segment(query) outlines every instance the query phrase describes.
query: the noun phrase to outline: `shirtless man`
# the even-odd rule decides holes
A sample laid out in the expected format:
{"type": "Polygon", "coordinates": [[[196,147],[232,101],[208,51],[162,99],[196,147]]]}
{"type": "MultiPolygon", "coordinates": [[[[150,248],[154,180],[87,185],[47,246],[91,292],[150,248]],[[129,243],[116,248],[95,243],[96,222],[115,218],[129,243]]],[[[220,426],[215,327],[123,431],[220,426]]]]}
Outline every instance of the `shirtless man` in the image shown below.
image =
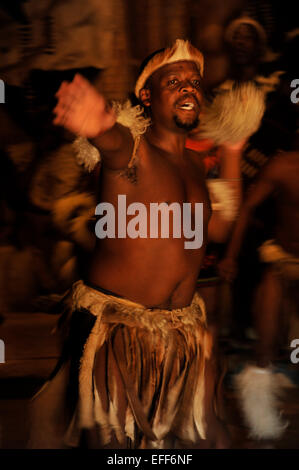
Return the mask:
{"type": "MultiPolygon", "coordinates": [[[[201,53],[188,43],[178,40],[172,48],[161,52],[150,60],[139,77],[135,91],[145,107],[150,110],[152,124],[141,138],[134,140],[129,129],[116,122],[116,116],[103,97],[82,77],[76,76],[72,83],[63,83],[57,94],[58,101],[54,123],[89,139],[100,151],[102,159],[100,190],[100,200],[113,204],[117,211],[117,198],[119,194],[126,195],[128,204],[138,201],[148,208],[150,203],[192,202],[192,218],[194,218],[194,202],[203,202],[203,246],[196,249],[185,249],[184,238],[173,238],[170,230],[170,238],[114,238],[98,239],[88,278],[75,290],[76,308],[87,309],[102,320],[102,324],[117,325],[112,337],[111,325],[103,347],[93,352],[92,367],[93,378],[99,391],[96,422],[101,425],[96,429],[93,417],[84,425],[85,413],[81,411],[81,429],[88,429],[88,446],[124,446],[124,433],[136,447],[164,447],[178,445],[209,447],[224,447],[228,445],[226,432],[216,416],[214,406],[216,365],[211,356],[211,341],[201,300],[195,299],[196,281],[203,257],[209,225],[209,235],[218,239],[228,228],[228,223],[217,213],[211,217],[210,201],[206,187],[203,166],[196,153],[185,149],[185,140],[188,132],[198,124],[202,101],[201,83],[203,70],[203,59],[201,53]],[[112,424],[109,409],[115,393],[117,397],[115,404],[118,425],[112,424]],[[114,314],[109,316],[103,306],[113,300],[114,314]],[[91,297],[101,309],[96,312],[91,297]],[[129,430],[133,420],[135,432],[129,430]],[[103,371],[105,363],[109,369],[103,371]]],[[[240,146],[223,150],[223,177],[238,179],[240,146]],[[228,166],[228,156],[232,159],[228,166]]],[[[88,332],[84,353],[87,358],[92,335],[88,332]]],[[[82,374],[89,367],[84,358],[80,360],[82,374]]],[[[89,401],[83,386],[84,401],[89,401]]]]}
{"type": "MultiPolygon", "coordinates": [[[[203,224],[205,245],[209,229],[209,238],[218,241],[228,229],[228,225],[216,211],[209,224],[211,214],[209,199],[205,184],[203,164],[196,153],[185,149],[184,145],[187,133],[197,126],[202,102],[201,79],[201,72],[193,61],[179,61],[160,68],[151,76],[145,87],[140,90],[140,98],[145,106],[150,108],[153,123],[141,140],[138,150],[137,181],[134,185],[125,173],[133,151],[134,142],[129,129],[118,124],[113,110],[107,106],[105,99],[85,80],[77,75],[71,84],[63,83],[57,95],[59,102],[54,111],[57,116],[53,123],[64,126],[73,132],[89,138],[100,151],[103,161],[100,200],[111,203],[117,208],[117,194],[127,194],[127,205],[135,200],[148,206],[152,202],[165,202],[169,205],[173,202],[191,202],[193,211],[195,202],[203,202],[204,211],[203,224]],[[184,103],[191,103],[192,109],[184,109],[184,103]],[[123,176],[119,179],[119,172],[123,172],[123,176]]],[[[184,239],[155,239],[107,238],[103,240],[97,239],[97,245],[90,270],[89,281],[124,297],[151,307],[170,308],[179,308],[190,304],[195,290],[197,278],[204,252],[204,246],[197,250],[184,249],[184,239]]],[[[222,177],[235,179],[239,178],[239,146],[224,148],[222,177]],[[229,166],[226,162],[230,158],[229,166]]]]}

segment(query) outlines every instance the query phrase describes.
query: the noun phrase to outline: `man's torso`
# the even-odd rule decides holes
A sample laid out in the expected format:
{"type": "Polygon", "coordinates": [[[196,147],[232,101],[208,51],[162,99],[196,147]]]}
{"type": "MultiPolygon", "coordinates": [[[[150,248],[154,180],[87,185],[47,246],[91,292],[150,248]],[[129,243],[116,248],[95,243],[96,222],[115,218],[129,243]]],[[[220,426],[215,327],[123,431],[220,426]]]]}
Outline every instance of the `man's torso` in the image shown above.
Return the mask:
{"type": "MultiPolygon", "coordinates": [[[[141,203],[147,208],[147,238],[117,238],[118,225],[116,220],[116,238],[98,239],[88,281],[135,301],[151,307],[156,306],[162,308],[179,308],[189,304],[193,296],[199,271],[203,256],[210,210],[209,200],[204,181],[204,172],[199,158],[194,152],[186,150],[184,158],[177,158],[150,144],[146,138],[142,136],[133,167],[128,171],[113,171],[103,168],[101,178],[100,201],[112,203],[117,215],[119,195],[126,195],[126,205],[136,202],[141,203]],[[204,245],[199,249],[186,249],[182,226],[182,238],[173,238],[172,227],[172,217],[170,217],[169,238],[161,238],[159,229],[159,238],[149,238],[150,223],[150,203],[179,203],[181,207],[183,203],[191,203],[191,218],[193,226],[194,220],[195,203],[203,203],[203,216],[202,221],[204,237],[204,245]]],[[[129,222],[134,216],[127,216],[125,221],[129,222]]]]}

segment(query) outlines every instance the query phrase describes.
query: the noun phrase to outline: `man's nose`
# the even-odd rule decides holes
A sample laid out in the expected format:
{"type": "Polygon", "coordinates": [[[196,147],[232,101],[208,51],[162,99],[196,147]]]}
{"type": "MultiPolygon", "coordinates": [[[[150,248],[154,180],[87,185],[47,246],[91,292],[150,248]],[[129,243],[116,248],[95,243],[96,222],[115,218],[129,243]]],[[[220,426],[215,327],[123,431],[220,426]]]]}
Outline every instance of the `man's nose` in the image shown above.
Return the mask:
{"type": "Polygon", "coordinates": [[[185,81],[181,83],[180,90],[181,92],[186,93],[186,92],[190,92],[190,90],[194,90],[194,86],[193,86],[192,82],[188,81],[190,80],[185,80],[185,81]]]}

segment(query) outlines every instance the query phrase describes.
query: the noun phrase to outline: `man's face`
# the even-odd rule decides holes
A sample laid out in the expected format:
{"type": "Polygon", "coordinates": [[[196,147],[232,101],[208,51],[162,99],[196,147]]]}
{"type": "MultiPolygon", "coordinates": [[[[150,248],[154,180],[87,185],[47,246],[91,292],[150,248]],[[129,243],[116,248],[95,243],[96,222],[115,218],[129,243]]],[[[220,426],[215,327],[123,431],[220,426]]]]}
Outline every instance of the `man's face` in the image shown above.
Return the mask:
{"type": "Polygon", "coordinates": [[[201,86],[201,76],[195,63],[190,61],[181,61],[162,67],[155,72],[150,79],[149,98],[147,102],[151,107],[152,118],[155,123],[174,131],[188,132],[198,126],[199,116],[202,99],[201,86]]]}
{"type": "Polygon", "coordinates": [[[257,34],[254,28],[251,25],[243,24],[238,27],[233,36],[232,45],[232,49],[233,57],[236,63],[242,65],[248,64],[252,62],[259,54],[259,46],[257,34]]]}

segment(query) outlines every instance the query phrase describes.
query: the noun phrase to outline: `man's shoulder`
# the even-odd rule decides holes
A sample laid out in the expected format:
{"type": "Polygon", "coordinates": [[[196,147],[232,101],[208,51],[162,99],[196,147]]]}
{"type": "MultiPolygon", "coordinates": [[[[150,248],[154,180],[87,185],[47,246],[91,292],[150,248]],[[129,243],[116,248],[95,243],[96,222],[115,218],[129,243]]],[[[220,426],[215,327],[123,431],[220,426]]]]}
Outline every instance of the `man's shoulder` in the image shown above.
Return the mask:
{"type": "Polygon", "coordinates": [[[283,164],[284,164],[285,172],[291,176],[291,177],[295,177],[298,178],[299,170],[299,151],[292,151],[284,153],[282,160],[283,164]]]}
{"type": "Polygon", "coordinates": [[[299,168],[299,152],[279,152],[270,159],[266,166],[265,166],[261,175],[261,180],[270,180],[278,182],[276,183],[283,182],[287,178],[292,177],[293,173],[297,173],[299,168]]]}
{"type": "Polygon", "coordinates": [[[269,164],[268,163],[269,168],[278,169],[286,169],[290,166],[289,165],[294,163],[299,162],[299,152],[293,151],[290,151],[286,152],[280,152],[275,155],[270,159],[269,164]]]}

